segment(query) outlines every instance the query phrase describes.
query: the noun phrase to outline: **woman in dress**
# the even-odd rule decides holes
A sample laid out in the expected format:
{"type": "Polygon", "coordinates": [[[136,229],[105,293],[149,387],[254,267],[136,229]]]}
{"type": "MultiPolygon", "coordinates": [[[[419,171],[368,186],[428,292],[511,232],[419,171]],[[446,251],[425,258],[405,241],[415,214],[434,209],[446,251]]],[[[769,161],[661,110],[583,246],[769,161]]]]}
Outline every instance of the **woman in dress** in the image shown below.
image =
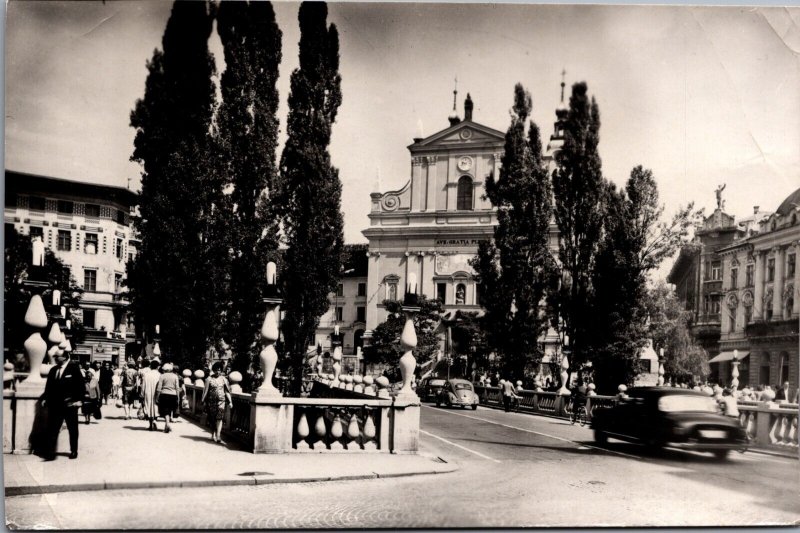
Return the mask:
{"type": "Polygon", "coordinates": [[[221,373],[223,366],[221,362],[217,362],[212,365],[211,375],[206,381],[201,401],[205,406],[207,414],[213,430],[212,437],[213,441],[221,444],[225,444],[221,439],[221,432],[226,406],[232,403],[230,391],[230,387],[227,380],[221,373]]]}
{"type": "Polygon", "coordinates": [[[97,373],[87,372],[85,376],[85,394],[82,405],[82,412],[85,417],[85,424],[90,425],[91,417],[99,407],[101,393],[99,385],[99,377],[97,373]]]}
{"type": "Polygon", "coordinates": [[[173,365],[170,363],[165,363],[162,367],[163,372],[160,376],[156,388],[156,395],[159,413],[165,420],[165,425],[164,432],[168,434],[171,430],[170,426],[171,418],[177,409],[178,403],[179,393],[181,385],[179,378],[173,371],[173,365]]]}
{"type": "Polygon", "coordinates": [[[141,384],[142,406],[145,418],[149,420],[149,431],[157,430],[156,421],[158,414],[155,400],[156,390],[160,377],[158,369],[160,365],[159,361],[154,359],[150,363],[148,371],[141,374],[141,384]]]}

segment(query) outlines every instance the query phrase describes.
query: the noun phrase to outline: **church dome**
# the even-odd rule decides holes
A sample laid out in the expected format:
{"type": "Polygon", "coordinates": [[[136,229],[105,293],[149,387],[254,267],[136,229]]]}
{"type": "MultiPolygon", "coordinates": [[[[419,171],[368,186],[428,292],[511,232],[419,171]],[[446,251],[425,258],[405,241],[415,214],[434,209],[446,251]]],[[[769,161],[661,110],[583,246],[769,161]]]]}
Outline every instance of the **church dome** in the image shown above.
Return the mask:
{"type": "Polygon", "coordinates": [[[776,214],[782,216],[788,215],[791,212],[796,208],[800,208],[800,188],[798,188],[785,199],[776,210],[776,214]]]}

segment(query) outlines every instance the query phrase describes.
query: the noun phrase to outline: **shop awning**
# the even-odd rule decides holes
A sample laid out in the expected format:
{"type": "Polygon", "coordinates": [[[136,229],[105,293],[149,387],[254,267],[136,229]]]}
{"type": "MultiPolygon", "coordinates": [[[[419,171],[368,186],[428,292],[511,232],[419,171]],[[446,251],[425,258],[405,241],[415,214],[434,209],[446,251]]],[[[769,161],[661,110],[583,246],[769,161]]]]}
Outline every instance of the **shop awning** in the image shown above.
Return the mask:
{"type": "MultiPolygon", "coordinates": [[[[711,359],[708,363],[718,363],[732,360],[734,356],[734,351],[725,351],[727,352],[722,352],[711,359]]],[[[749,351],[741,351],[736,354],[739,361],[749,356],[749,351]]]]}

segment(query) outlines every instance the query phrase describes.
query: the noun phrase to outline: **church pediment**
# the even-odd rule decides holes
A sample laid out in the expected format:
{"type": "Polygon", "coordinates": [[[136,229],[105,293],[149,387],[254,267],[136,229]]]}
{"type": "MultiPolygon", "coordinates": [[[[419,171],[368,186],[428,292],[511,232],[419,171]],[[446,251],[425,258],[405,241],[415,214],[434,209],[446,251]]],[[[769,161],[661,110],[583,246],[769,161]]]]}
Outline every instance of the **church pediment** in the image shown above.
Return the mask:
{"type": "Polygon", "coordinates": [[[418,151],[427,151],[438,148],[467,147],[471,145],[485,146],[497,143],[501,145],[506,141],[504,133],[489,127],[467,120],[459,123],[408,146],[412,154],[418,151]]]}

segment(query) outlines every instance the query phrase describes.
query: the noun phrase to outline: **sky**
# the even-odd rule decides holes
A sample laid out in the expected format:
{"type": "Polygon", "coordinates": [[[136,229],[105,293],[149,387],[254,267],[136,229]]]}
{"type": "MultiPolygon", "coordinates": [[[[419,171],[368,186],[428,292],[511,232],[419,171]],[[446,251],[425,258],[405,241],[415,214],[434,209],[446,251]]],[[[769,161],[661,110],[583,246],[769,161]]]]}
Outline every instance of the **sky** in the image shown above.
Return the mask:
{"type": "MultiPolygon", "coordinates": [[[[457,77],[459,115],[468,91],[475,104],[474,121],[506,131],[515,83],[521,82],[533,97],[533,117],[546,137],[550,135],[560,95],[561,71],[566,70],[567,94],[572,83],[585,80],[601,112],[600,149],[605,177],[622,186],[634,166],[641,164],[654,172],[667,216],[691,200],[710,213],[716,205],[714,190],[724,182],[725,211],[740,218],[750,215],[755,205],[770,211],[800,185],[800,7],[720,7],[469,4],[329,3],[329,20],[339,28],[343,102],[334,127],[330,153],[342,179],[346,242],[366,242],[360,231],[368,227],[369,192],[400,189],[410,177],[411,162],[407,147],[414,137],[428,136],[447,127],[457,77]]],[[[128,124],[131,109],[144,92],[146,62],[160,45],[171,2],[35,2],[12,0],[7,3],[5,94],[6,169],[138,189],[141,168],[130,160],[134,131],[128,124]]],[[[281,135],[284,139],[290,72],[297,67],[297,3],[273,3],[284,40],[279,82],[281,135]]],[[[224,70],[220,41],[213,33],[210,44],[220,71],[224,70]]]]}

